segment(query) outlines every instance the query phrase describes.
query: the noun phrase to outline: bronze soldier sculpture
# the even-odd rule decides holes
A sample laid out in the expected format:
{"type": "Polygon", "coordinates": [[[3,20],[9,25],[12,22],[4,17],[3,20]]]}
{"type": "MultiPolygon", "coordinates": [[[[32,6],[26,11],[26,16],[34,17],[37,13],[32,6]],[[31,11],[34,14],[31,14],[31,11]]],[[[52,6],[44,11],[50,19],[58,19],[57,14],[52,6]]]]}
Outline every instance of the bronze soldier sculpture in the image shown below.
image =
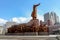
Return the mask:
{"type": "Polygon", "coordinates": [[[33,5],[33,10],[31,15],[33,19],[33,20],[37,18],[36,10],[37,12],[36,7],[40,5],[40,2],[39,4],[33,5]]]}

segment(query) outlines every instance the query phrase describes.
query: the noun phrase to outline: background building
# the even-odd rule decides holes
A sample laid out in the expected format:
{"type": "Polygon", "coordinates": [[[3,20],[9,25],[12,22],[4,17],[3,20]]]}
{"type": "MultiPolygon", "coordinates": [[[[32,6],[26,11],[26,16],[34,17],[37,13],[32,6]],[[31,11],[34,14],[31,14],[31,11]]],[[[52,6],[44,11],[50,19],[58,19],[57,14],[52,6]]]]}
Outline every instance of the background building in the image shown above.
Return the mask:
{"type": "Polygon", "coordinates": [[[45,14],[44,15],[44,22],[48,22],[46,21],[50,20],[52,24],[60,23],[59,22],[59,18],[56,14],[55,12],[49,12],[45,14]]]}
{"type": "Polygon", "coordinates": [[[0,34],[4,34],[4,30],[3,26],[0,26],[0,34]]]}
{"type": "Polygon", "coordinates": [[[7,28],[11,27],[12,25],[16,25],[18,23],[14,22],[5,22],[7,23],[3,26],[4,28],[5,34],[7,32],[7,28]]]}
{"type": "Polygon", "coordinates": [[[6,22],[5,26],[4,24],[5,28],[11,27],[12,25],[16,25],[18,23],[14,22],[6,22]]]}

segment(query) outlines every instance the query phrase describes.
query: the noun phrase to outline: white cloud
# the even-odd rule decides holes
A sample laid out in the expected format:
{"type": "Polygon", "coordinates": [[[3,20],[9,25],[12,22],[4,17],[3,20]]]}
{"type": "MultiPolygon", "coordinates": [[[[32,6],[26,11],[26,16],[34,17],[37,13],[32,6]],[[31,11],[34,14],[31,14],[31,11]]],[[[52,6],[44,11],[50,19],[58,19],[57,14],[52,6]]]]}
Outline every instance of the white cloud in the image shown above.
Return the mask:
{"type": "Polygon", "coordinates": [[[44,17],[43,16],[38,14],[37,17],[38,19],[44,21],[44,17]]]}
{"type": "Polygon", "coordinates": [[[7,20],[0,18],[0,25],[2,25],[6,23],[7,21],[7,20]]]}
{"type": "Polygon", "coordinates": [[[12,19],[13,22],[18,22],[19,24],[19,22],[18,18],[15,17],[13,18],[12,19]]]}
{"type": "Polygon", "coordinates": [[[4,23],[3,24],[7,22],[7,20],[0,18],[0,23],[4,23]]]}
{"type": "Polygon", "coordinates": [[[31,18],[22,17],[16,18],[18,17],[16,17],[12,18],[13,23],[14,22],[21,23],[27,23],[31,18]]]}

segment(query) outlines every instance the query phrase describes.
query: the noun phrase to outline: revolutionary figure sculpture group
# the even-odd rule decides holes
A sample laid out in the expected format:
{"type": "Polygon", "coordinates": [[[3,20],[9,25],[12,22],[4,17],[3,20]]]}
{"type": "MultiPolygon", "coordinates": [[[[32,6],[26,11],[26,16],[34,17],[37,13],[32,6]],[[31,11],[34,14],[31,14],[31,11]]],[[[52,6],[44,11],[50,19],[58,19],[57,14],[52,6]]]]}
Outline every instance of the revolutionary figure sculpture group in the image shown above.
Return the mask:
{"type": "Polygon", "coordinates": [[[37,6],[41,5],[39,4],[41,3],[34,5],[33,6],[33,10],[31,15],[32,19],[33,20],[29,20],[31,21],[26,24],[28,25],[24,24],[14,25],[8,28],[8,33],[14,33],[27,32],[48,32],[48,27],[44,24],[45,25],[41,24],[40,24],[39,20],[37,18],[37,11],[36,13],[37,9],[36,11],[37,6]]]}

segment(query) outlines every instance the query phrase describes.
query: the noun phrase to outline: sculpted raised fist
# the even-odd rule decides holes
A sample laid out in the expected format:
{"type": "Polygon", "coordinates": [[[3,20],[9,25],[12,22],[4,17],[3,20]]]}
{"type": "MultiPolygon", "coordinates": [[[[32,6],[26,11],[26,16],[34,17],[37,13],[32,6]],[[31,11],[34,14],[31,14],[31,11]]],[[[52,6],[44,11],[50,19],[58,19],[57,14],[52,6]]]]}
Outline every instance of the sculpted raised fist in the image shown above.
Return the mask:
{"type": "Polygon", "coordinates": [[[33,5],[33,7],[36,7],[40,5],[40,3],[38,4],[33,5]]]}

